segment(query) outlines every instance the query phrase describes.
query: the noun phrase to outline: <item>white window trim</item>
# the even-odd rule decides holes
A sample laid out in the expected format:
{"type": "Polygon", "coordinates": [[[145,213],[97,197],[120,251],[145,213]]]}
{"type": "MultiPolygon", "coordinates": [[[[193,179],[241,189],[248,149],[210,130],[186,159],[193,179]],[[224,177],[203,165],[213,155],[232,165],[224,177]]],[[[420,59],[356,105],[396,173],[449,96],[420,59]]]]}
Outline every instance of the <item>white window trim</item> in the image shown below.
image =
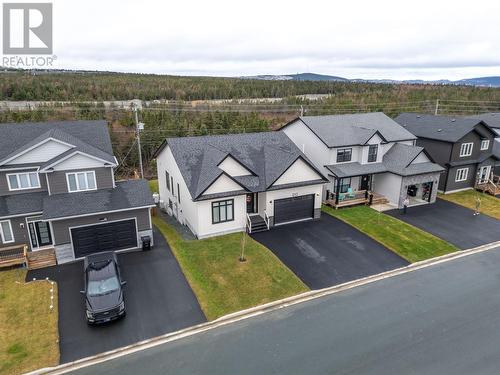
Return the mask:
{"type": "MultiPolygon", "coordinates": [[[[97,184],[95,172],[94,170],[87,170],[89,171],[68,172],[66,175],[67,188],[69,193],[83,192],[86,191],[93,191],[97,190],[97,184]],[[85,174],[86,177],[88,173],[92,173],[94,181],[94,188],[90,189],[80,189],[78,179],[76,175],[81,173],[85,174]],[[75,175],[76,184],[77,186],[77,190],[70,190],[69,177],[69,175],[75,175]]],[[[87,186],[88,184],[88,179],[87,181],[87,186]]]]}
{"type": "Polygon", "coordinates": [[[481,141],[481,145],[480,150],[488,150],[490,142],[488,139],[481,141]],[[484,145],[486,146],[483,146],[484,145]]]}
{"type": "Polygon", "coordinates": [[[7,181],[8,183],[9,191],[28,190],[37,189],[41,188],[39,175],[37,171],[28,171],[30,172],[25,172],[6,174],[7,181]],[[36,174],[38,184],[36,185],[38,186],[34,186],[24,187],[26,188],[21,187],[19,175],[28,175],[28,180],[31,185],[31,179],[29,178],[29,174],[34,174],[32,173],[36,174]],[[18,188],[13,188],[11,185],[9,176],[16,176],[16,177],[18,188]]]}
{"type": "Polygon", "coordinates": [[[461,169],[457,169],[456,173],[455,182],[462,182],[467,180],[469,171],[469,168],[459,168],[461,169]],[[460,178],[459,179],[459,175],[461,175],[464,170],[463,176],[460,178]]]}
{"type": "Polygon", "coordinates": [[[12,229],[12,225],[10,220],[2,220],[1,222],[0,220],[0,224],[5,223],[8,223],[9,228],[12,239],[13,240],[7,241],[5,241],[5,234],[4,234],[2,226],[0,225],[0,236],[3,244],[14,243],[15,241],[14,234],[12,229]]]}
{"type": "Polygon", "coordinates": [[[468,143],[463,143],[461,144],[460,153],[459,157],[466,157],[472,155],[473,145],[472,141],[468,143]],[[467,153],[463,151],[467,151],[468,149],[468,152],[467,153]]]}

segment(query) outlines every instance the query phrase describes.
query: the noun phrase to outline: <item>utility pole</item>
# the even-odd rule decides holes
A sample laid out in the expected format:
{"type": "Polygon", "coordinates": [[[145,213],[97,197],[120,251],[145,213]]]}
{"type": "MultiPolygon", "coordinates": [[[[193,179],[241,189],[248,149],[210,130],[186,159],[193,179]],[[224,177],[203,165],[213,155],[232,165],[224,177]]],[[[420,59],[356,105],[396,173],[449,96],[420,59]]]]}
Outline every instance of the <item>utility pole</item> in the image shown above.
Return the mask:
{"type": "Polygon", "coordinates": [[[438,115],[439,105],[439,99],[437,99],[436,102],[435,111],[435,115],[438,115]]]}
{"type": "Polygon", "coordinates": [[[142,154],[140,138],[140,131],[144,129],[144,123],[138,121],[138,113],[137,104],[133,102],[133,110],[135,119],[136,129],[136,136],[138,148],[139,161],[140,165],[140,174],[142,180],[144,177],[142,154]]]}

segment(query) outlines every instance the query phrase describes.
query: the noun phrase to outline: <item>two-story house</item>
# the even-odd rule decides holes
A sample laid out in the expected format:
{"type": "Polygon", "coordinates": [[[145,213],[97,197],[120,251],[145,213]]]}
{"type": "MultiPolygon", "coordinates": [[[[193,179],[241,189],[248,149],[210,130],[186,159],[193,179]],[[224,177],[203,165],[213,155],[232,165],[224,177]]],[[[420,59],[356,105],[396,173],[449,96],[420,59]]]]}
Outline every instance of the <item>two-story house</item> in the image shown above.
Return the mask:
{"type": "Polygon", "coordinates": [[[493,154],[495,155],[498,160],[496,162],[494,174],[497,176],[500,176],[500,116],[500,112],[495,112],[491,113],[485,113],[468,117],[478,119],[483,121],[490,126],[491,129],[495,132],[496,136],[492,150],[493,154]]]}
{"type": "Polygon", "coordinates": [[[425,148],[435,161],[446,169],[439,185],[439,191],[447,193],[470,189],[488,180],[498,159],[493,152],[493,147],[496,134],[489,125],[479,119],[463,117],[441,116],[413,113],[402,113],[395,120],[409,131],[418,137],[417,144],[425,148]]]}
{"type": "Polygon", "coordinates": [[[414,135],[384,114],[379,112],[356,114],[319,116],[300,116],[280,128],[330,180],[324,190],[324,200],[334,200],[335,207],[350,204],[350,199],[354,204],[361,197],[375,194],[384,197],[393,205],[401,207],[406,197],[410,199],[410,205],[429,203],[435,202],[437,186],[442,168],[433,161],[423,148],[413,145],[416,139],[414,135]]]}
{"type": "Polygon", "coordinates": [[[202,238],[234,232],[266,230],[274,226],[295,222],[319,218],[321,213],[321,191],[326,179],[284,133],[275,132],[172,138],[167,138],[156,152],[160,200],[160,206],[181,223],[187,226],[198,238],[202,238]]]}
{"type": "Polygon", "coordinates": [[[59,263],[70,261],[98,251],[132,249],[140,247],[140,236],[152,236],[150,210],[154,205],[146,181],[140,180],[117,182],[113,174],[118,163],[114,155],[106,121],[62,121],[60,122],[18,123],[0,124],[0,248],[27,245],[34,252],[45,249],[54,249],[59,263]]]}

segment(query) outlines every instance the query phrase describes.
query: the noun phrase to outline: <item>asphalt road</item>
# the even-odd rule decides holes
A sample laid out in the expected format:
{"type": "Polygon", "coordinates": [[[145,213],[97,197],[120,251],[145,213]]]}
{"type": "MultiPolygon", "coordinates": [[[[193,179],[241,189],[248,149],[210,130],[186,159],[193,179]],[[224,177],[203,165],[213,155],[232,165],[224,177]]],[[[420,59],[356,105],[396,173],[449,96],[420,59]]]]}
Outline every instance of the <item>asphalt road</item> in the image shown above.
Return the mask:
{"type": "Polygon", "coordinates": [[[306,284],[310,289],[319,289],[357,279],[408,265],[408,262],[384,246],[350,225],[327,214],[323,214],[319,220],[301,222],[273,228],[272,230],[252,234],[252,237],[266,246],[306,284]]]}
{"type": "Polygon", "coordinates": [[[500,248],[494,250],[458,259],[435,266],[402,275],[243,321],[86,368],[78,370],[76,374],[230,374],[404,374],[497,374],[500,367],[500,248]]]}

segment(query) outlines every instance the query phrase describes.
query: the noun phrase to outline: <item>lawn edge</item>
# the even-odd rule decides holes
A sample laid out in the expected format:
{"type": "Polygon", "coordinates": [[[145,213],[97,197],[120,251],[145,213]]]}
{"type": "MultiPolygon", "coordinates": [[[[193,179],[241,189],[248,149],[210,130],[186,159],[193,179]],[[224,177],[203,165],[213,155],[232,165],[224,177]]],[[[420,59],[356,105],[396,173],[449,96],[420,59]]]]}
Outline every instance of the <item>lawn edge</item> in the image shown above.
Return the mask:
{"type": "MultiPolygon", "coordinates": [[[[470,207],[450,199],[444,198],[445,197],[451,195],[455,193],[448,194],[438,193],[438,194],[437,198],[457,205],[473,211],[475,209],[470,207]]],[[[500,219],[491,215],[480,210],[480,214],[494,219],[496,220],[500,220],[500,219]]],[[[486,195],[485,193],[485,196],[490,197],[495,199],[499,199],[494,196],[486,195]]]]}
{"type": "Polygon", "coordinates": [[[455,253],[461,249],[452,244],[432,234],[410,224],[391,216],[387,215],[382,212],[381,213],[390,218],[396,220],[404,225],[408,225],[414,229],[430,236],[438,240],[445,242],[456,249],[449,253],[415,261],[411,261],[405,256],[399,253],[391,246],[381,241],[372,235],[367,233],[361,229],[342,218],[335,216],[324,210],[324,205],[322,205],[322,212],[331,216],[349,225],[377,242],[390,250],[397,255],[411,264],[413,264],[431,259],[437,258],[446,255],[455,253]]]}

